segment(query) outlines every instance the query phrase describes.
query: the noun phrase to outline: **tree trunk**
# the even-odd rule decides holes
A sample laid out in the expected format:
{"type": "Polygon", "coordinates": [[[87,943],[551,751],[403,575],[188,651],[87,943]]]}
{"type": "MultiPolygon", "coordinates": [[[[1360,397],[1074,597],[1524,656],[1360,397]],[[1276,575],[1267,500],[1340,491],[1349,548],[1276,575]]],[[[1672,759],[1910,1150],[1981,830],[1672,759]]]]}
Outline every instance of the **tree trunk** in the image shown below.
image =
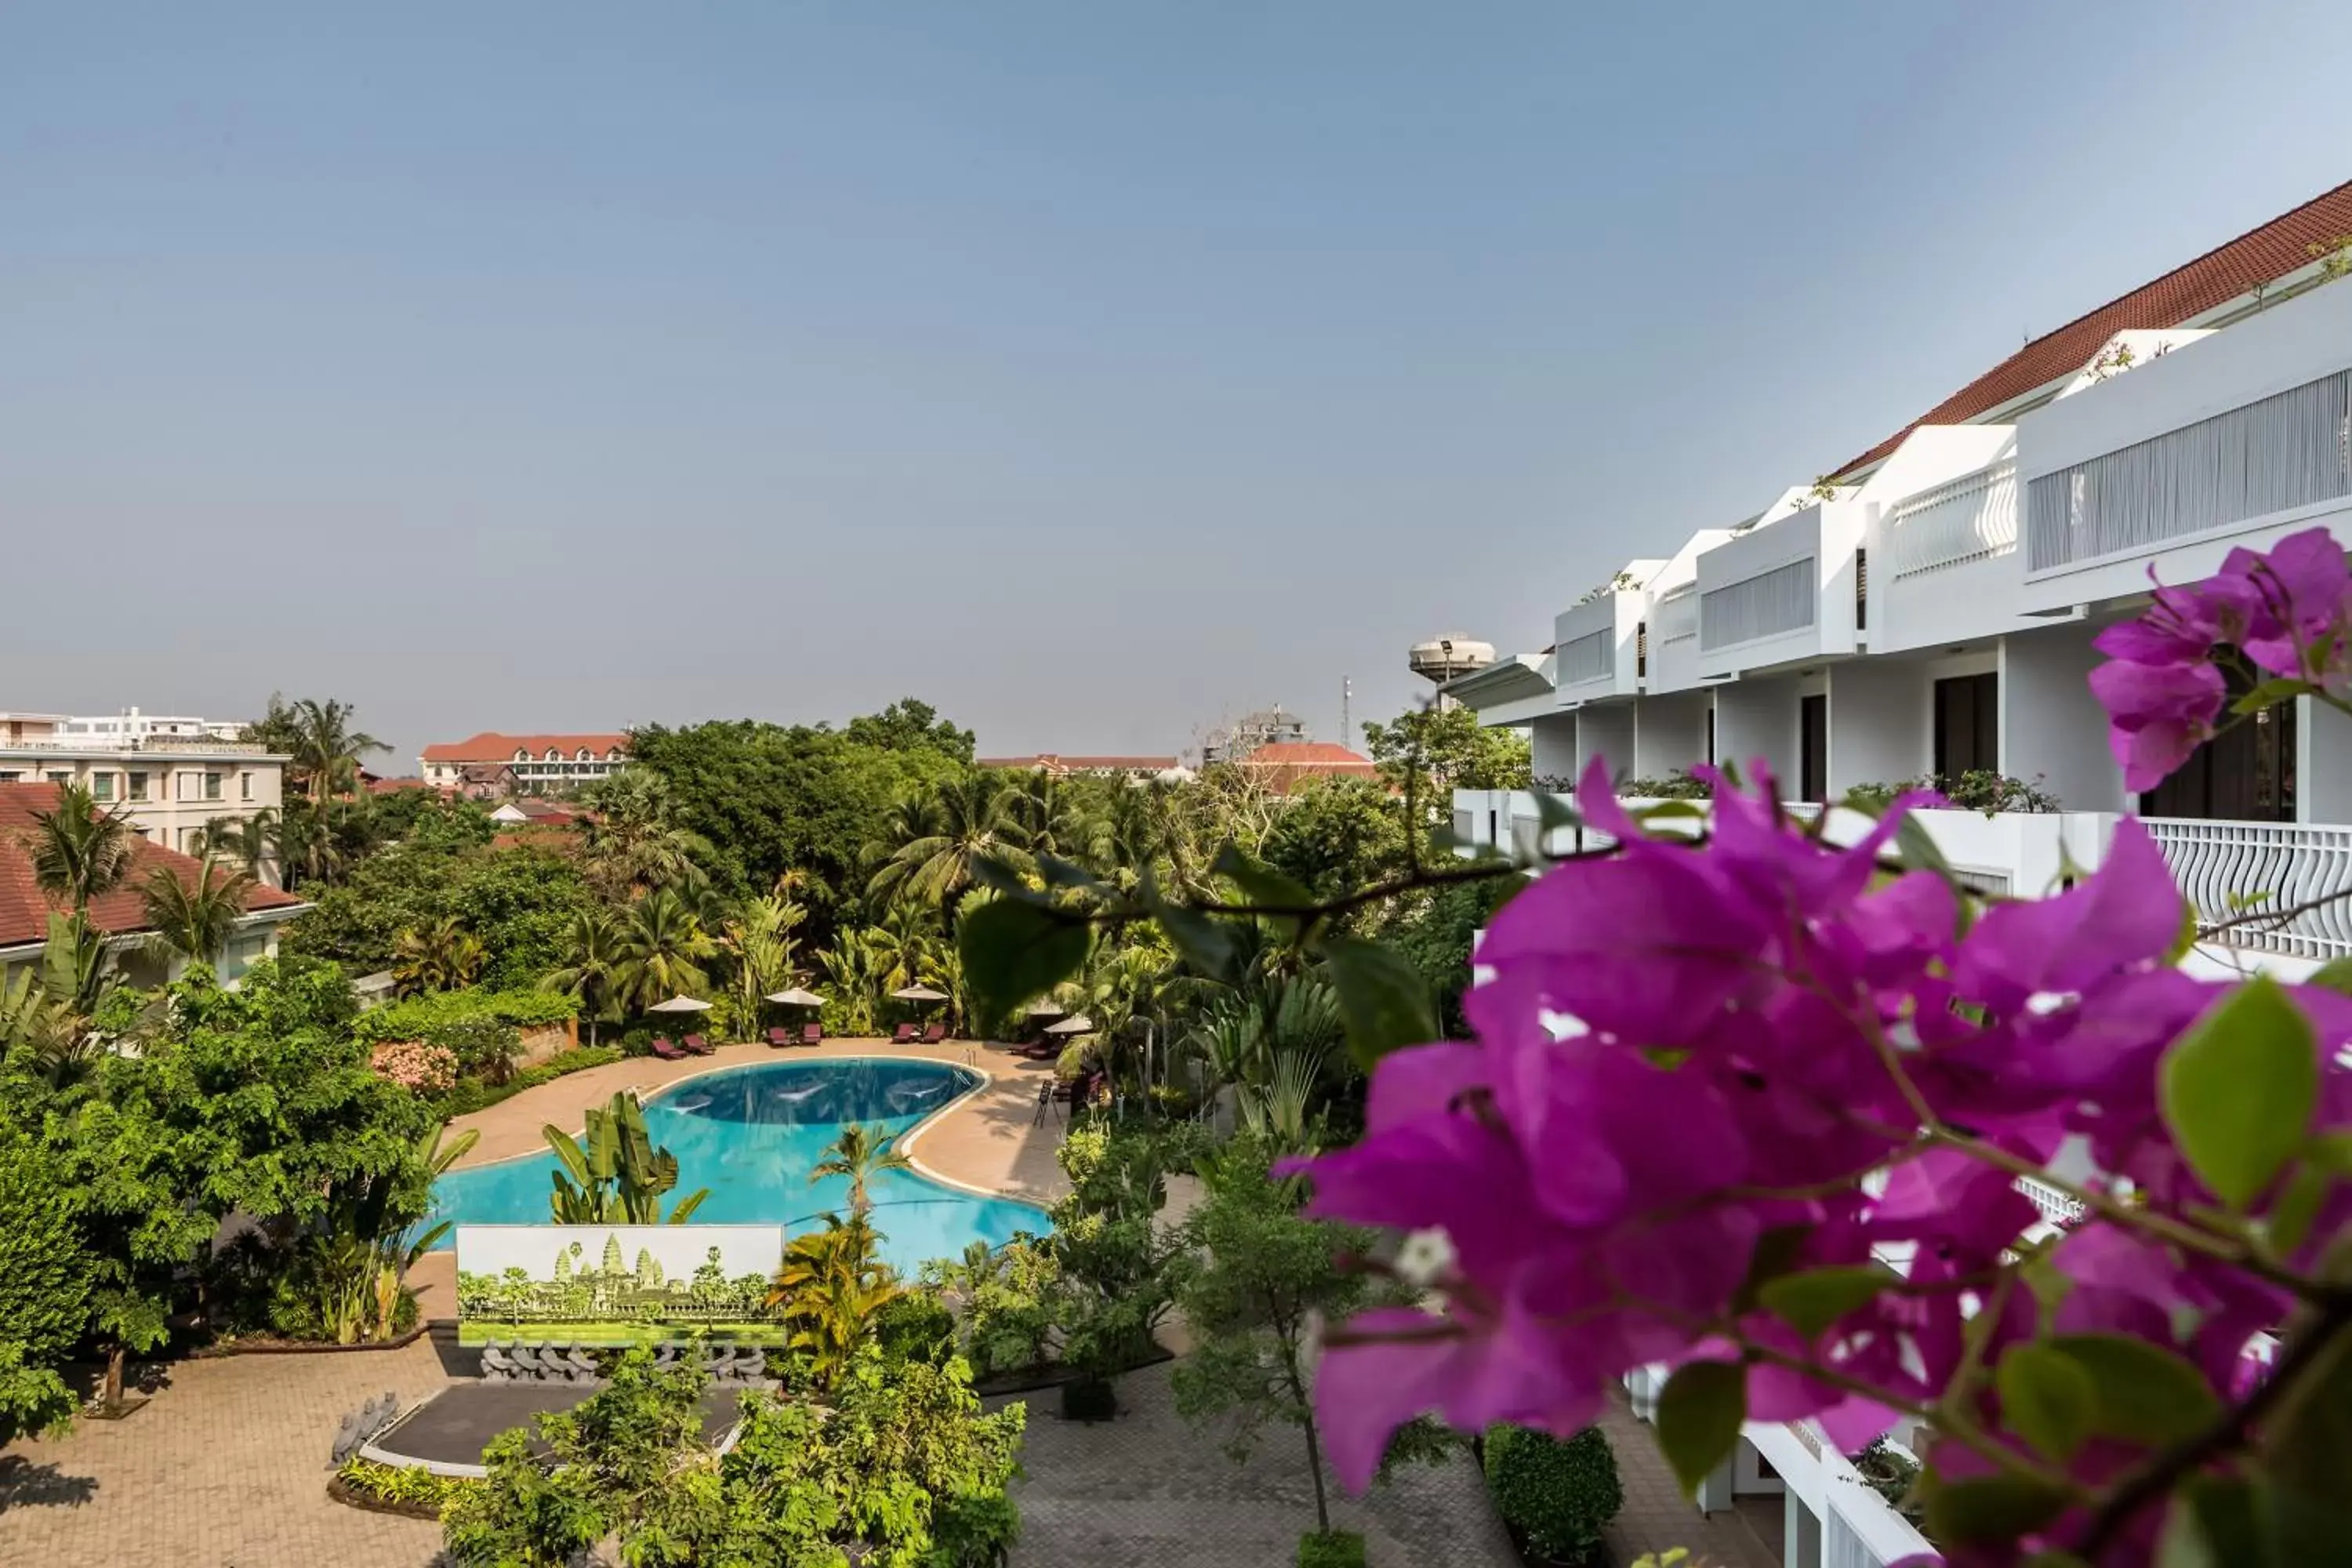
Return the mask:
{"type": "Polygon", "coordinates": [[[1325,1484],[1322,1477],[1318,1440],[1312,1402],[1298,1371],[1298,1352],[1295,1335],[1282,1335],[1285,1373],[1294,1399],[1302,1415],[1302,1425],[1308,1468],[1313,1485],[1319,1532],[1328,1533],[1330,1527],[1325,1484]]]}
{"type": "Polygon", "coordinates": [[[110,1347],[102,1390],[102,1402],[109,1410],[118,1409],[123,1401],[123,1378],[127,1350],[119,1341],[110,1347]]]}

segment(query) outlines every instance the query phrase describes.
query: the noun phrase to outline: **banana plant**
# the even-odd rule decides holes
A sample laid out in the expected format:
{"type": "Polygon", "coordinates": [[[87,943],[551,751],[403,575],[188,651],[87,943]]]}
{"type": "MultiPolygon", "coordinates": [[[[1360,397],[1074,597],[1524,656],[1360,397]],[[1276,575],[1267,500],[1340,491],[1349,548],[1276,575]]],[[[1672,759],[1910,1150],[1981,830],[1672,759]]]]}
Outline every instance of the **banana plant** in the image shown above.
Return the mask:
{"type": "MultiPolygon", "coordinates": [[[[559,1159],[561,1168],[551,1173],[551,1213],[555,1224],[665,1224],[660,1199],[678,1184],[678,1163],[669,1150],[654,1148],[640,1109],[627,1094],[616,1091],[606,1107],[588,1109],[583,1133],[576,1139],[551,1124],[544,1125],[543,1136],[559,1159]]],[[[684,1224],[709,1195],[707,1187],[688,1194],[672,1207],[666,1223],[684,1224]]]]}

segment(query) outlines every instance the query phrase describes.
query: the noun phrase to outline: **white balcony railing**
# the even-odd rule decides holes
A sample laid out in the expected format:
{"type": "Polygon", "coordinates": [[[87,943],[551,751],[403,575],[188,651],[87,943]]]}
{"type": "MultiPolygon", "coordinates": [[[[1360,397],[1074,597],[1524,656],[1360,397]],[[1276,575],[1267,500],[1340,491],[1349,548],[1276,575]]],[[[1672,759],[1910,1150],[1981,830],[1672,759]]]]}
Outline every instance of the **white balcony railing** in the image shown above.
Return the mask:
{"type": "Polygon", "coordinates": [[[1815,624],[1819,595],[1814,559],[1809,556],[1702,594],[1701,649],[1708,651],[1810,627],[1815,624]]]}
{"type": "Polygon", "coordinates": [[[2017,467],[2013,458],[1904,499],[1888,512],[1885,524],[1890,576],[1893,580],[2015,553],[2019,523],[2017,467]]]}
{"type": "Polygon", "coordinates": [[[1696,637],[1699,628],[1699,602],[1695,580],[1681,584],[1661,595],[1655,607],[1654,632],[1662,645],[1696,637]]]}
{"type": "Polygon", "coordinates": [[[2178,885],[2206,923],[2234,921],[2221,940],[2230,945],[2322,961],[2352,954],[2352,900],[2302,910],[2299,906],[2352,889],[2352,828],[2240,821],[2146,818],[2146,822],[2178,885]]]}

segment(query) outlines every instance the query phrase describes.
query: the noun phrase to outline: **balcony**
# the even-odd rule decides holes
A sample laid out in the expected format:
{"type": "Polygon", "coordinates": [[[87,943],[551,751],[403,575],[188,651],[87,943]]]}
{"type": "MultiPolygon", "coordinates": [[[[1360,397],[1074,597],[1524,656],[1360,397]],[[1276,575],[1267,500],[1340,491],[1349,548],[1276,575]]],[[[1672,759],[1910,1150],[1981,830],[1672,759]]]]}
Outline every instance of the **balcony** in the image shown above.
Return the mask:
{"type": "Polygon", "coordinates": [[[1711,679],[1856,651],[1859,612],[1857,551],[1864,542],[1865,511],[1858,501],[1810,500],[1792,511],[1729,539],[1697,557],[1698,652],[1702,673],[1711,679]]]}
{"type": "Polygon", "coordinates": [[[2208,924],[2234,921],[2223,945],[2318,962],[2352,956],[2352,900],[2305,910],[2302,906],[2352,888],[2352,826],[2306,826],[2242,821],[2144,818],[2179,888],[2208,924]]]}
{"type": "Polygon", "coordinates": [[[2168,582],[2210,575],[2233,544],[2262,548],[2291,531],[2352,520],[2352,289],[2329,285],[2074,393],[2025,417],[2019,426],[2019,469],[2024,489],[2021,535],[2027,613],[2043,612],[2145,592],[2149,564],[2168,582]]]}

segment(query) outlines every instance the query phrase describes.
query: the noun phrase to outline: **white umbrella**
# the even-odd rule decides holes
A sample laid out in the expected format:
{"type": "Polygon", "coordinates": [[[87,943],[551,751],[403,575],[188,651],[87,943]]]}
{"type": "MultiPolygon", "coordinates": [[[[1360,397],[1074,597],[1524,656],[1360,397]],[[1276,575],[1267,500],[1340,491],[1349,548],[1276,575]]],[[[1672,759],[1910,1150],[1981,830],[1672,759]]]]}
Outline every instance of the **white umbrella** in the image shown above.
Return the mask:
{"type": "Polygon", "coordinates": [[[1091,1032],[1096,1028],[1087,1015],[1077,1015],[1048,1026],[1045,1030],[1046,1034],[1073,1036],[1091,1032]]]}
{"type": "Polygon", "coordinates": [[[890,994],[894,998],[916,1002],[932,1003],[950,1000],[947,994],[929,986],[918,984],[900,988],[890,994]]]}
{"type": "Polygon", "coordinates": [[[1026,1016],[1034,1018],[1052,1017],[1063,1016],[1066,1009],[1049,1000],[1040,1000],[1028,1007],[1025,1012],[1026,1016]]]}
{"type": "Polygon", "coordinates": [[[763,999],[769,1002],[786,1005],[807,1006],[822,1005],[823,999],[815,994],[796,985],[786,990],[769,994],[763,999]]]}
{"type": "Polygon", "coordinates": [[[708,1012],[714,1005],[709,1002],[681,995],[677,995],[648,1007],[647,1011],[653,1013],[684,1014],[708,1012]]]}

